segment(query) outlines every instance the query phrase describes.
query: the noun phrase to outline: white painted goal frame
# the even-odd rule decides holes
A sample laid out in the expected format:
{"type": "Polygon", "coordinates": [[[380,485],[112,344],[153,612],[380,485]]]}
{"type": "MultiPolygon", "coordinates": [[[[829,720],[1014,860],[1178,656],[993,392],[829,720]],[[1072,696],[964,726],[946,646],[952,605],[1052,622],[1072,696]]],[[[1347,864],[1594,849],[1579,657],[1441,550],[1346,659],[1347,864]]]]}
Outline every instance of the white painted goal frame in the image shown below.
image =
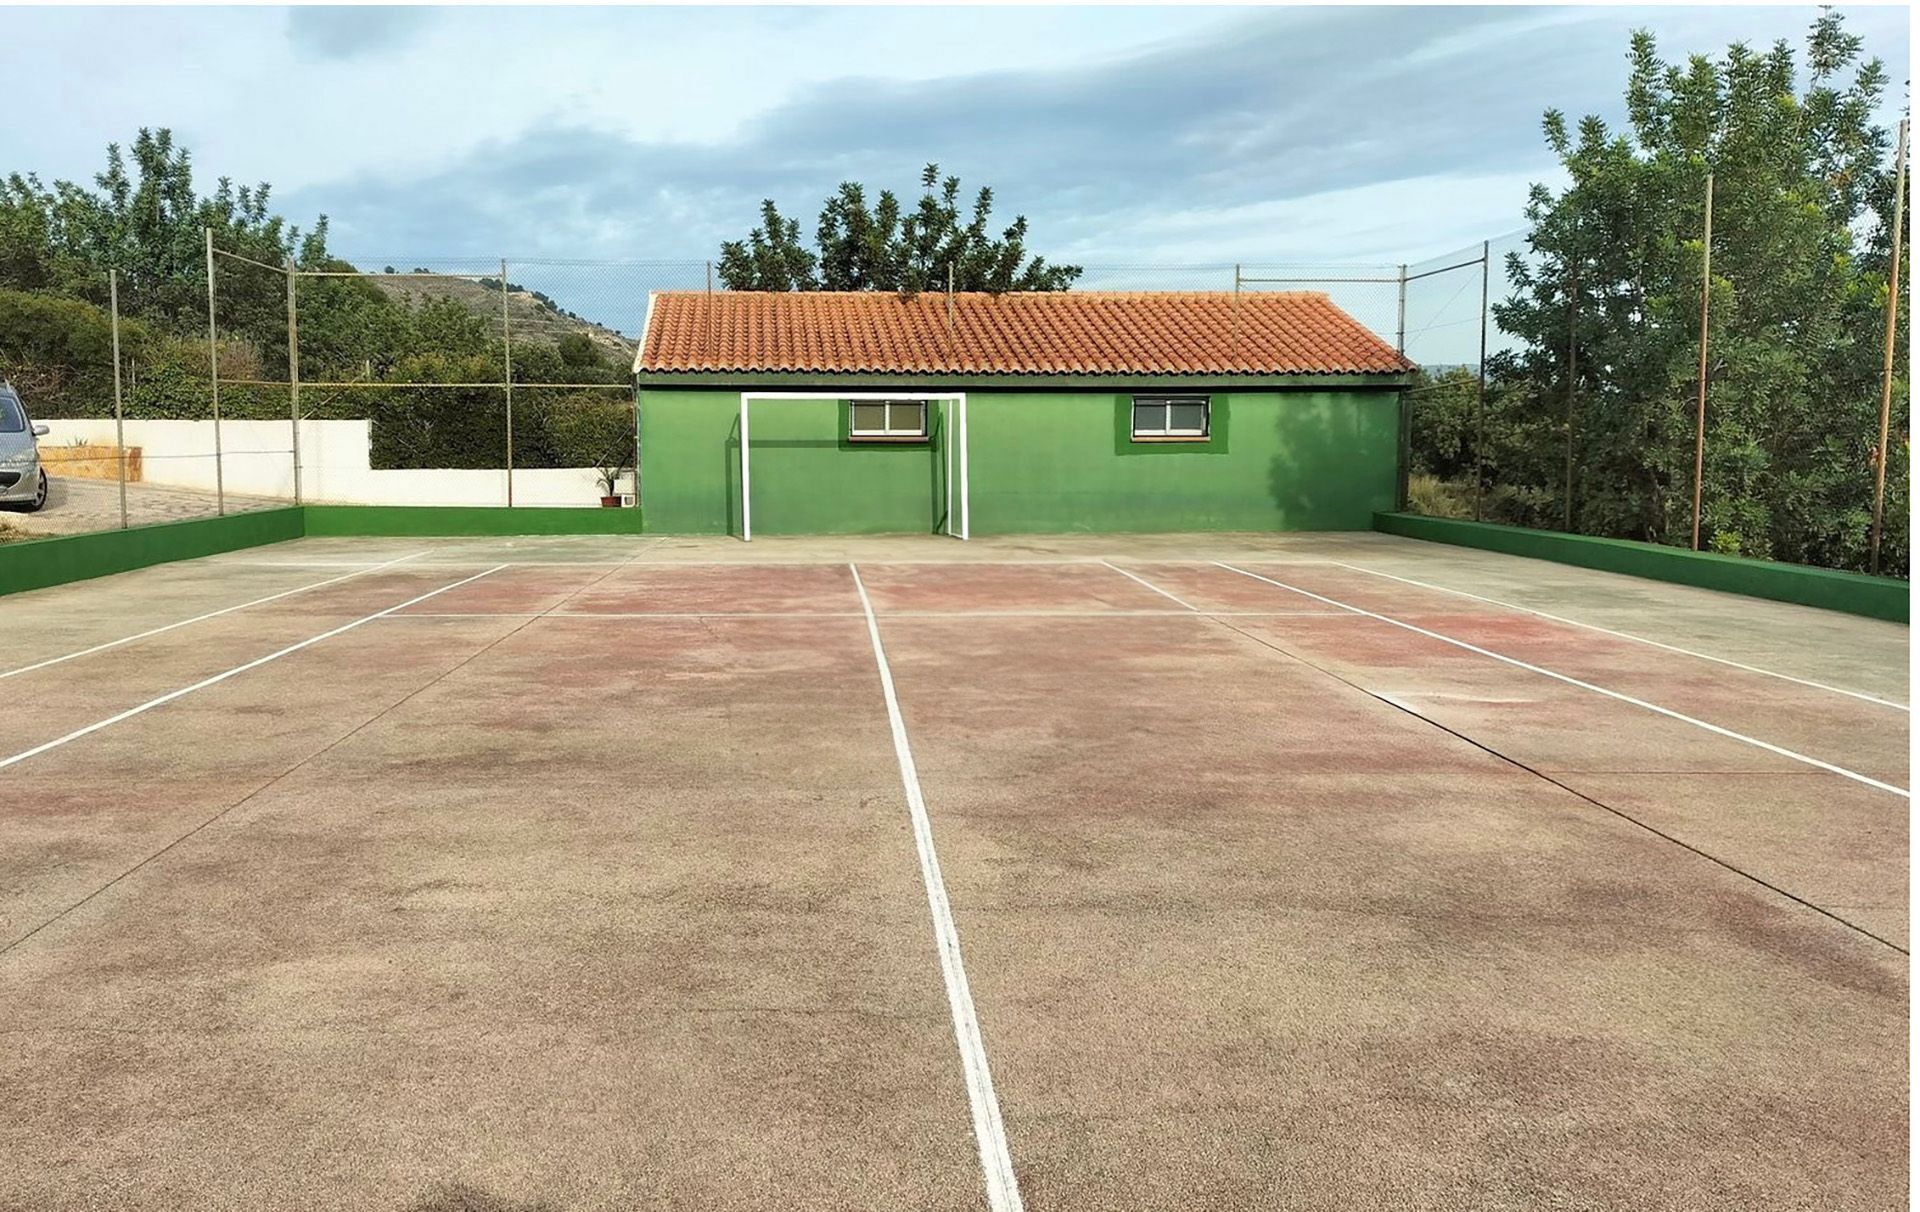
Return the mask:
{"type": "Polygon", "coordinates": [[[966,541],[970,536],[970,501],[968,471],[967,397],[965,392],[853,392],[809,391],[801,392],[741,392],[739,396],[740,462],[742,490],[742,541],[751,541],[752,531],[750,437],[750,404],[755,401],[896,401],[947,402],[946,420],[958,422],[943,427],[942,450],[946,462],[946,534],[966,541]],[[957,532],[955,525],[955,471],[956,449],[959,496],[957,532]]]}

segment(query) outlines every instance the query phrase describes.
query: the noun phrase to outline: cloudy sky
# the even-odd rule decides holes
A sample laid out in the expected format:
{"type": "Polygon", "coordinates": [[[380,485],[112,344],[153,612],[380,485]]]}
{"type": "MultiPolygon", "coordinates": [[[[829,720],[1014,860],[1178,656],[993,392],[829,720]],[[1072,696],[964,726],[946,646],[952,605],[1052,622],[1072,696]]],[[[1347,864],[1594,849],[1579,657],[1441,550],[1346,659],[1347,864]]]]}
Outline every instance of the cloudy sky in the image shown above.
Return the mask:
{"type": "MultiPolygon", "coordinates": [[[[927,160],[996,191],[998,215],[1028,214],[1034,251],[1089,265],[1415,261],[1518,228],[1527,183],[1555,177],[1538,132],[1543,108],[1618,117],[1629,30],[1652,28],[1668,55],[1798,38],[1817,10],[1779,7],[791,8],[491,8],[9,9],[0,19],[7,32],[8,120],[0,126],[0,168],[83,179],[141,125],[171,126],[205,176],[270,181],[291,220],[331,215],[335,250],[364,263],[474,256],[698,260],[754,224],[759,198],[773,196],[810,233],[820,200],[843,178],[912,193],[927,160]]],[[[1909,18],[1904,6],[1843,9],[1895,82],[1885,117],[1904,106],[1909,18]]]]}

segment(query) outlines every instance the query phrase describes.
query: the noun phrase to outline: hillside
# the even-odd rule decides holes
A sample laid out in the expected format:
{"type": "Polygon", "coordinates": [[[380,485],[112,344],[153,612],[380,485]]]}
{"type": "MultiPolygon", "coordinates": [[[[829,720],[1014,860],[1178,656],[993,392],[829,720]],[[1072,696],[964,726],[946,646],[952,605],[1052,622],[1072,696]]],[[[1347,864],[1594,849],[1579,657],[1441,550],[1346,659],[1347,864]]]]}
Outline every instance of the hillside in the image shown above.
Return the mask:
{"type": "MultiPolygon", "coordinates": [[[[514,339],[552,342],[569,333],[583,333],[618,366],[631,365],[637,344],[617,331],[559,310],[543,297],[509,281],[506,306],[514,339]]],[[[420,275],[369,278],[388,295],[412,307],[426,297],[444,297],[462,304],[497,325],[500,317],[501,295],[498,279],[474,279],[420,275]]]]}

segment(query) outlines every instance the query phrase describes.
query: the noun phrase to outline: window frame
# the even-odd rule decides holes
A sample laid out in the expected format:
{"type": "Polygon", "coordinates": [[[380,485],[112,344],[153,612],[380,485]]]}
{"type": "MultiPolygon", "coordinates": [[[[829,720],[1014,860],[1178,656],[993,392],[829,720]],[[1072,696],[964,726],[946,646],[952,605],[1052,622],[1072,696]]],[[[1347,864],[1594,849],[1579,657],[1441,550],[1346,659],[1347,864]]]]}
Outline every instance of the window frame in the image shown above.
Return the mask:
{"type": "Polygon", "coordinates": [[[1209,443],[1212,438],[1212,399],[1210,395],[1181,394],[1136,395],[1131,398],[1128,417],[1131,440],[1135,443],[1150,444],[1173,443],[1209,443]],[[1187,430],[1177,430],[1172,427],[1172,408],[1177,405],[1199,405],[1202,409],[1202,424],[1198,432],[1187,430]],[[1139,423],[1139,409],[1143,406],[1156,406],[1162,409],[1162,428],[1142,430],[1139,423]]]}
{"type": "Polygon", "coordinates": [[[930,411],[926,400],[902,399],[846,400],[847,439],[850,443],[893,444],[926,444],[930,442],[930,411]],[[856,409],[862,406],[885,408],[885,427],[877,430],[859,428],[856,423],[856,409]],[[894,410],[899,408],[913,408],[918,410],[918,429],[897,428],[894,423],[894,410]]]}

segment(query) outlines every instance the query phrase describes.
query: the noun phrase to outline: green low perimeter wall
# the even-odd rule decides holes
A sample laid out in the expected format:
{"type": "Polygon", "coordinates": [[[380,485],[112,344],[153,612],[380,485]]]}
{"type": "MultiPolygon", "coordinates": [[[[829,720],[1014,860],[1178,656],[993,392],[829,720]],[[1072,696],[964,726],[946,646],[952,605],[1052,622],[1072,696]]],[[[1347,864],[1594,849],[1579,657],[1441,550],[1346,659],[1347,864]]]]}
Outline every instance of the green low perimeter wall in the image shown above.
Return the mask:
{"type": "MultiPolygon", "coordinates": [[[[1201,442],[1136,443],[1131,430],[1132,396],[1155,391],[1145,384],[1095,390],[968,389],[970,525],[974,535],[1087,532],[1366,530],[1375,511],[1393,508],[1397,491],[1399,393],[1375,387],[1196,388],[1211,399],[1211,434],[1201,442]]],[[[958,464],[951,405],[932,404],[927,441],[901,444],[853,442],[847,435],[847,405],[827,386],[819,399],[755,402],[749,418],[754,534],[928,533],[945,529],[948,466],[958,464]]],[[[649,532],[674,534],[738,534],[742,512],[737,388],[662,387],[641,388],[642,484],[649,532]]]]}
{"type": "Polygon", "coordinates": [[[1391,512],[1375,515],[1374,528],[1385,533],[1476,548],[1762,598],[1823,608],[1903,623],[1909,622],[1910,586],[1908,581],[1676,548],[1653,544],[1391,512]]]}
{"type": "Polygon", "coordinates": [[[59,536],[0,544],[0,595],[53,586],[150,566],[310,536],[330,535],[449,536],[595,534],[632,534],[641,531],[640,509],[459,507],[305,506],[256,511],[78,535],[59,536]]]}
{"type": "Polygon", "coordinates": [[[305,505],[305,536],[447,536],[633,534],[641,532],[642,510],[631,508],[506,507],[305,505]]]}
{"type": "Polygon", "coordinates": [[[140,526],[121,530],[21,541],[0,545],[0,595],[57,585],[184,559],[189,559],[303,537],[305,530],[304,510],[296,506],[195,520],[140,526]]]}

